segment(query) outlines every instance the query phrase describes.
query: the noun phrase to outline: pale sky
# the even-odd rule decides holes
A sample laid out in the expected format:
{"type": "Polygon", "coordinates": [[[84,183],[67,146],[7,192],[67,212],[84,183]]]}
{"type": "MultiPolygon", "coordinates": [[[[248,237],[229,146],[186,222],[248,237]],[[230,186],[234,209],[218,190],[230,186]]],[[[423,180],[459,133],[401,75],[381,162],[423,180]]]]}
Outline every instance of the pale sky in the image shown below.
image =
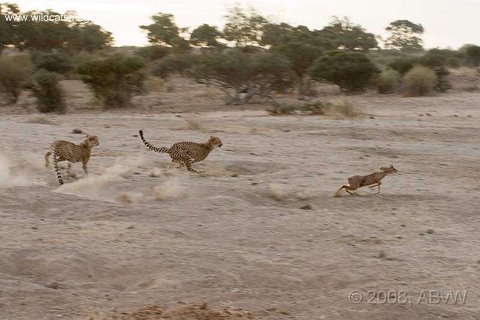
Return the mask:
{"type": "Polygon", "coordinates": [[[424,44],[426,48],[440,47],[445,48],[450,47],[455,49],[466,43],[480,44],[480,0],[167,0],[19,0],[2,1],[17,3],[22,11],[34,9],[51,9],[62,13],[67,10],[75,10],[81,18],[91,20],[113,33],[116,46],[129,45],[141,46],[147,44],[146,34],[139,29],[139,25],[150,24],[150,16],[158,12],[174,14],[178,27],[195,27],[205,22],[223,28],[226,10],[237,4],[247,7],[253,7],[261,14],[276,22],[286,22],[293,25],[305,25],[311,29],[320,29],[328,23],[333,15],[341,17],[348,16],[351,22],[359,24],[369,32],[379,35],[385,36],[385,27],[394,20],[405,19],[422,24],[425,29],[424,44]]]}

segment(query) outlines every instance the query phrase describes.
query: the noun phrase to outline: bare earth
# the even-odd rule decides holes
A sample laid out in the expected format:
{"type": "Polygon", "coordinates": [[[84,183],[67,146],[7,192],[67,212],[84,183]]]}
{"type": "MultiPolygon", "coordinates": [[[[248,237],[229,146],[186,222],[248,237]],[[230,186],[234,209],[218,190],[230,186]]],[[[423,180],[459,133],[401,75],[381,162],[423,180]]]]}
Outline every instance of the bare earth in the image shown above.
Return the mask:
{"type": "MultiPolygon", "coordinates": [[[[208,111],[202,113],[195,100],[181,106],[182,114],[160,113],[161,105],[134,111],[88,112],[44,117],[22,114],[16,109],[6,109],[0,120],[0,319],[100,319],[154,305],[170,308],[183,304],[206,304],[212,308],[237,307],[252,313],[252,319],[480,319],[480,144],[480,93],[454,93],[425,98],[403,98],[396,96],[371,96],[347,97],[364,116],[350,120],[332,116],[269,116],[259,104],[237,112],[204,94],[203,104],[208,111]],[[52,170],[44,168],[43,156],[51,142],[58,138],[79,142],[84,136],[70,133],[75,127],[100,137],[100,146],[94,149],[89,178],[83,178],[80,164],[73,167],[78,179],[71,178],[59,189],[52,170]],[[169,169],[169,156],[147,151],[136,134],[143,128],[147,139],[159,146],[182,140],[203,141],[213,134],[222,138],[223,146],[194,168],[206,171],[200,175],[189,174],[185,169],[169,169]],[[380,195],[364,187],[357,196],[331,197],[351,174],[368,174],[392,163],[400,173],[385,178],[380,195]],[[428,298],[429,290],[445,295],[467,290],[467,301],[455,303],[428,298]]],[[[161,94],[165,110],[175,109],[173,94],[161,94]]]]}

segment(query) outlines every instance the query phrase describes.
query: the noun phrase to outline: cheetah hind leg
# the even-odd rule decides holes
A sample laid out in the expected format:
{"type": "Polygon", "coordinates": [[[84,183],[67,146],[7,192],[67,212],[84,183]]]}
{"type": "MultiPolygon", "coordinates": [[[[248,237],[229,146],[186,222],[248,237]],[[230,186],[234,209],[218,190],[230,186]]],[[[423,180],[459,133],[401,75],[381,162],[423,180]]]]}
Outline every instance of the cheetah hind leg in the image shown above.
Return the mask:
{"type": "Polygon", "coordinates": [[[179,168],[184,166],[184,163],[181,161],[174,159],[172,159],[172,164],[168,167],[171,168],[179,168]]]}
{"type": "Polygon", "coordinates": [[[71,171],[72,165],[70,162],[68,162],[66,171],[67,177],[77,178],[77,175],[71,171]]]}

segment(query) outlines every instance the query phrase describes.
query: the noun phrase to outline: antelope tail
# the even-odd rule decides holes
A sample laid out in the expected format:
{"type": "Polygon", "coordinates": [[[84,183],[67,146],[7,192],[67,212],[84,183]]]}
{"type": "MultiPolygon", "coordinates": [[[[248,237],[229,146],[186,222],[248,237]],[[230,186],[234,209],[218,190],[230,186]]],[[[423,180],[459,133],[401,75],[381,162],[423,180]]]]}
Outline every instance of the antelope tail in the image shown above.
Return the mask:
{"type": "Polygon", "coordinates": [[[58,158],[54,150],[53,153],[53,168],[55,172],[59,185],[63,185],[64,183],[63,178],[58,168],[58,158]]]}
{"type": "Polygon", "coordinates": [[[160,147],[160,148],[154,146],[144,139],[143,132],[143,130],[140,130],[139,132],[141,139],[147,148],[152,151],[160,153],[166,153],[168,152],[168,148],[164,147],[160,147]]]}

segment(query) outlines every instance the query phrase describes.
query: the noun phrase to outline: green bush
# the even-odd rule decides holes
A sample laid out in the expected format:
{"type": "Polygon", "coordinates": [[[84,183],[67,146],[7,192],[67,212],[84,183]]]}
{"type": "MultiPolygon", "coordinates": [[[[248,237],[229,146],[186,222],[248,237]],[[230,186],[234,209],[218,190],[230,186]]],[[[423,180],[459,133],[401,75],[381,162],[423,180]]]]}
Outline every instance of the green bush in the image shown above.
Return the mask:
{"type": "Polygon", "coordinates": [[[451,86],[448,81],[447,77],[450,73],[444,66],[434,67],[434,71],[437,77],[437,80],[434,89],[439,92],[446,92],[449,88],[450,90],[451,86]]]}
{"type": "Polygon", "coordinates": [[[466,57],[467,63],[468,64],[472,66],[480,66],[480,46],[474,45],[465,45],[463,49],[466,57]]]}
{"type": "Polygon", "coordinates": [[[325,80],[338,85],[349,93],[359,91],[365,88],[368,83],[368,80],[375,74],[379,72],[378,68],[373,64],[365,54],[354,52],[346,52],[342,53],[337,53],[332,56],[329,55],[321,57],[315,61],[309,70],[309,74],[313,80],[325,80]]]}
{"type": "Polygon", "coordinates": [[[462,62],[460,56],[455,56],[453,57],[449,57],[446,62],[447,66],[451,68],[459,68],[461,66],[462,62]]]}
{"type": "Polygon", "coordinates": [[[51,112],[64,113],[65,111],[65,105],[64,94],[62,89],[59,84],[58,75],[55,73],[44,70],[40,70],[39,72],[34,75],[34,79],[31,88],[33,93],[37,100],[37,108],[40,112],[45,113],[51,112]]]}
{"type": "Polygon", "coordinates": [[[425,66],[434,69],[432,68],[447,66],[450,58],[456,58],[457,54],[456,51],[451,50],[447,49],[430,49],[425,55],[420,58],[420,63],[425,66]]]}
{"type": "Polygon", "coordinates": [[[434,71],[430,69],[423,66],[418,65],[414,67],[404,75],[403,80],[404,85],[405,89],[405,95],[410,96],[422,96],[426,95],[431,94],[434,89],[437,82],[437,77],[434,71]]]}
{"type": "Polygon", "coordinates": [[[144,58],[145,60],[150,61],[155,61],[163,58],[170,54],[172,51],[172,49],[168,47],[164,46],[157,45],[154,45],[150,46],[142,47],[136,50],[135,54],[136,54],[144,58]]]}
{"type": "Polygon", "coordinates": [[[61,74],[66,74],[73,70],[73,64],[71,58],[66,54],[61,52],[57,52],[35,52],[32,56],[33,63],[36,69],[43,69],[51,72],[55,72],[61,74]]]}
{"type": "Polygon", "coordinates": [[[17,55],[0,57],[0,94],[4,95],[7,99],[7,102],[14,104],[16,103],[21,92],[30,82],[31,66],[30,56],[23,54],[21,55],[17,55]]]}
{"type": "Polygon", "coordinates": [[[100,59],[90,60],[79,66],[78,73],[82,76],[82,80],[90,86],[94,92],[96,98],[100,100],[106,108],[111,108],[126,107],[131,105],[131,99],[133,95],[143,93],[143,83],[145,79],[145,75],[141,70],[144,66],[143,59],[137,56],[126,56],[117,54],[106,58],[100,59]]]}
{"type": "Polygon", "coordinates": [[[402,75],[403,75],[408,72],[408,71],[414,67],[414,65],[418,63],[418,58],[414,57],[403,57],[405,58],[400,58],[396,59],[390,63],[389,62],[388,67],[397,71],[402,75]]]}
{"type": "Polygon", "coordinates": [[[382,94],[395,92],[399,87],[400,83],[401,76],[399,72],[393,69],[386,69],[377,77],[376,82],[378,92],[382,94]]]}
{"type": "Polygon", "coordinates": [[[202,58],[186,54],[181,54],[177,55],[169,55],[165,57],[160,60],[153,66],[152,70],[152,74],[158,77],[165,79],[170,75],[175,72],[179,73],[183,73],[183,72],[191,67],[193,63],[196,59],[194,58],[202,58]]]}

